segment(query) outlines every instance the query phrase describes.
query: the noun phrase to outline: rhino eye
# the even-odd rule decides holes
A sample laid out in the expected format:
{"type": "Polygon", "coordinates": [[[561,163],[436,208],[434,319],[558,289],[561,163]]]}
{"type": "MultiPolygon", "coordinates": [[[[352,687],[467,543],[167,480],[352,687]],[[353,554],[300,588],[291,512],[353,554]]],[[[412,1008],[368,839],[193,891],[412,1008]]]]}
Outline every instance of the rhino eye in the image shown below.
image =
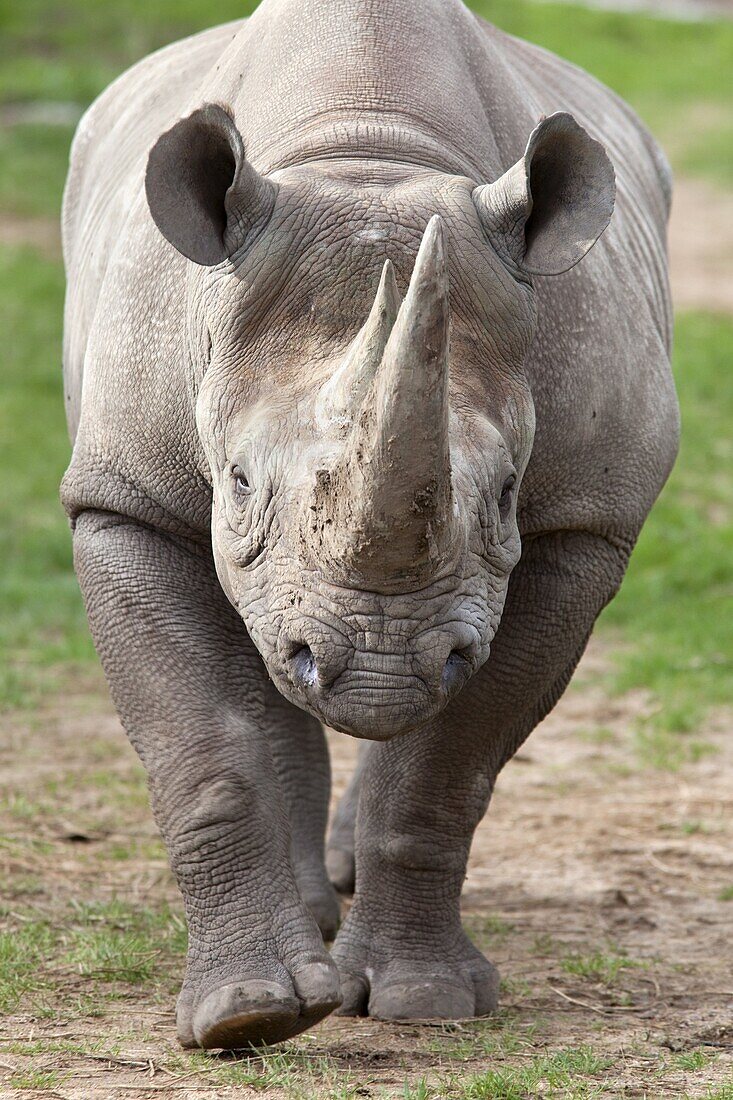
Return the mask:
{"type": "Polygon", "coordinates": [[[506,519],[510,511],[512,502],[512,495],[514,487],[516,483],[516,476],[510,475],[504,482],[499,499],[499,510],[502,520],[506,519]]]}
{"type": "Polygon", "coordinates": [[[232,476],[235,493],[240,496],[247,496],[251,491],[249,482],[244,472],[241,467],[235,466],[232,470],[232,476]]]}

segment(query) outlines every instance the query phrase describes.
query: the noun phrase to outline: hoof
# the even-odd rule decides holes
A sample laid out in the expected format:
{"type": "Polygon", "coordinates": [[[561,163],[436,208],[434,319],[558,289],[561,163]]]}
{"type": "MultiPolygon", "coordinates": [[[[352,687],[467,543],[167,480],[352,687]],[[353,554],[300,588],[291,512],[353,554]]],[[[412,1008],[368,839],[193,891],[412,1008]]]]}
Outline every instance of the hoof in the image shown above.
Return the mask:
{"type": "Polygon", "coordinates": [[[288,1038],[299,1031],[300,1005],[298,999],[278,983],[253,979],[224,985],[207,996],[194,1015],[193,1032],[196,1044],[205,1049],[223,1048],[228,1049],[274,1043],[288,1038]]]}
{"type": "Polygon", "coordinates": [[[437,978],[435,982],[428,980],[408,980],[380,986],[374,990],[369,1000],[369,1016],[383,1020],[464,1019],[476,1015],[476,999],[473,987],[441,984],[437,978]]]}
{"type": "Polygon", "coordinates": [[[337,970],[329,960],[307,964],[292,975],[292,988],[278,981],[251,978],[224,983],[204,997],[190,1016],[187,998],[179,1000],[178,1025],[179,1039],[184,1048],[233,1049],[274,1044],[288,1039],[312,1026],[340,1005],[341,999],[337,970]]]}
{"type": "Polygon", "coordinates": [[[381,950],[377,964],[362,950],[357,957],[337,942],[334,954],[340,968],[343,999],[338,1016],[369,1016],[384,1020],[452,1020],[484,1016],[496,1011],[498,1006],[499,976],[495,967],[469,944],[466,958],[444,963],[391,958],[390,962],[379,964],[390,952],[381,950]]]}

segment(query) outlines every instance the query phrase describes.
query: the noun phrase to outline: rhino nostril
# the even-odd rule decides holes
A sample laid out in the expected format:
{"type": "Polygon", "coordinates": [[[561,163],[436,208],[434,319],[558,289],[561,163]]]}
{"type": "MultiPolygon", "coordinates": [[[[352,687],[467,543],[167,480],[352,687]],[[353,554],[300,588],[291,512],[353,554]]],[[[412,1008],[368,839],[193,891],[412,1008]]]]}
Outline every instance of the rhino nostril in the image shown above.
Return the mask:
{"type": "Polygon", "coordinates": [[[289,659],[290,666],[296,680],[305,686],[312,686],[317,681],[317,667],[315,658],[311,649],[307,644],[303,644],[292,653],[289,659]]]}
{"type": "Polygon", "coordinates": [[[464,683],[469,677],[473,669],[473,647],[453,648],[446,661],[443,670],[441,682],[442,689],[446,692],[453,691],[464,683]]]}

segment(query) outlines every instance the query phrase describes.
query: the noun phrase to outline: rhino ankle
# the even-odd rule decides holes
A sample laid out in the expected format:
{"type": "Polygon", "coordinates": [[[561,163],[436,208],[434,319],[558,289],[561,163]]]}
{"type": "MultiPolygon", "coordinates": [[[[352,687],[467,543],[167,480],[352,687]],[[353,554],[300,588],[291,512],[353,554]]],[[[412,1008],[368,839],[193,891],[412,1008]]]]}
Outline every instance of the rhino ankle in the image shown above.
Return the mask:
{"type": "MultiPolygon", "coordinates": [[[[248,879],[264,873],[268,840],[267,831],[262,824],[269,816],[264,806],[263,792],[256,785],[238,777],[229,777],[202,781],[184,799],[176,792],[177,807],[185,807],[185,815],[180,811],[163,822],[171,867],[185,897],[207,896],[214,892],[220,902],[226,895],[239,893],[243,870],[246,866],[248,879]],[[216,854],[214,867],[206,857],[216,854]]],[[[158,818],[167,816],[161,813],[161,799],[155,799],[158,818]]]]}
{"type": "Polygon", "coordinates": [[[463,874],[468,852],[466,844],[449,845],[444,842],[434,842],[422,835],[403,833],[383,837],[375,846],[360,846],[359,855],[366,858],[376,857],[380,865],[391,866],[399,870],[442,875],[463,874]]]}

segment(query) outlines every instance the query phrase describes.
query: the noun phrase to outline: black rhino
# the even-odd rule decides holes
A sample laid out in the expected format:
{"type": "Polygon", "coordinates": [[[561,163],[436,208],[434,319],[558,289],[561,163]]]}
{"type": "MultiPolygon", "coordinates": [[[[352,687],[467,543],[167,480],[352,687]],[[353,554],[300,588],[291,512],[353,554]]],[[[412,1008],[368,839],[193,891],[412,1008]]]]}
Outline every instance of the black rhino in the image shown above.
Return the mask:
{"type": "Polygon", "coordinates": [[[501,768],[563,693],[601,609],[617,591],[638,532],[675,459],[679,417],[669,368],[670,308],[664,247],[671,181],[662,153],[625,103],[577,68],[482,21],[456,0],[265,0],[252,17],[184,40],[145,59],[118,79],[85,114],[75,140],[62,220],[67,274],[65,388],[73,455],[62,489],[90,624],[120,715],[149,774],[153,808],[187,907],[190,953],[177,1013],[181,1043],[206,1048],[285,1040],[334,1010],[389,1018],[462,1017],[490,1012],[497,1002],[497,973],[460,928],[459,900],[471,838],[501,768]],[[334,826],[328,860],[335,882],[356,895],[330,955],[322,943],[336,934],[339,906],[323,860],[330,769],[322,722],[371,741],[334,826]]]}

